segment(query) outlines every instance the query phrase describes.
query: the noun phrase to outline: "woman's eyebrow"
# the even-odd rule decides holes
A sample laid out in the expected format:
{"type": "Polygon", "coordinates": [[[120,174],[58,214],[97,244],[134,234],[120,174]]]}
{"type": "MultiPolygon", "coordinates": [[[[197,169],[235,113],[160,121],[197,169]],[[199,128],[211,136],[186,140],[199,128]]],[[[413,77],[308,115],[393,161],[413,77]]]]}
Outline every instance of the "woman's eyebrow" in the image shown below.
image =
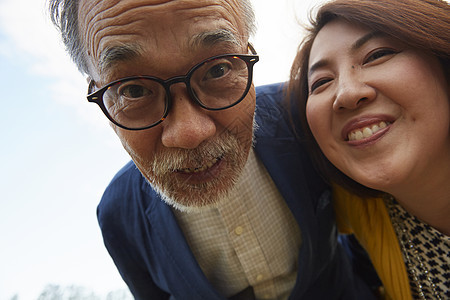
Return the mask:
{"type": "MultiPolygon", "coordinates": [[[[382,32],[378,31],[373,31],[366,34],[360,38],[358,39],[351,45],[350,50],[352,52],[354,52],[359,49],[365,44],[372,39],[377,37],[384,36],[386,35],[382,32]]],[[[316,70],[329,64],[329,61],[326,59],[322,59],[310,66],[308,73],[308,77],[316,70]]]]}
{"type": "Polygon", "coordinates": [[[371,32],[370,32],[360,38],[353,43],[350,49],[353,52],[357,50],[363,46],[366,43],[372,39],[380,36],[384,36],[385,35],[383,32],[377,31],[373,31],[371,32]]]}
{"type": "Polygon", "coordinates": [[[308,73],[308,77],[310,77],[314,71],[329,64],[329,60],[325,59],[322,59],[310,66],[308,73]]]}

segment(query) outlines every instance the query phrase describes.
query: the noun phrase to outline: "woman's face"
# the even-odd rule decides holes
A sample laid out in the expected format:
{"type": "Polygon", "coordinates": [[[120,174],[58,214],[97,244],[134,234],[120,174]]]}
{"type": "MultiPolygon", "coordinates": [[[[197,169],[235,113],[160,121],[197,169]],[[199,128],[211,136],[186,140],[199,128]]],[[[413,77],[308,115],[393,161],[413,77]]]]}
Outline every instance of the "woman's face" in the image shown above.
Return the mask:
{"type": "Polygon", "coordinates": [[[442,68],[437,58],[411,48],[399,41],[365,27],[354,25],[342,20],[334,20],[323,27],[317,36],[311,49],[308,73],[309,96],[306,109],[308,123],[314,136],[325,155],[337,168],[356,181],[371,188],[394,194],[409,188],[415,184],[426,184],[438,170],[450,168],[450,145],[449,124],[450,120],[449,87],[442,68]]]}

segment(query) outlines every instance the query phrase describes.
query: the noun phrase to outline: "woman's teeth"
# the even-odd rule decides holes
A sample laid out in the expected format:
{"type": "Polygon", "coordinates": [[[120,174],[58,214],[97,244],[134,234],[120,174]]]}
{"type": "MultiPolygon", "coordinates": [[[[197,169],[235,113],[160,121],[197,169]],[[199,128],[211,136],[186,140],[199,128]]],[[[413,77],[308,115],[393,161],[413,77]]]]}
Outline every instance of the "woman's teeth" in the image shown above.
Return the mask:
{"type": "Polygon", "coordinates": [[[200,167],[196,168],[187,168],[181,169],[178,171],[189,174],[202,172],[205,171],[210,168],[220,160],[220,158],[217,158],[213,160],[200,167]]]}
{"type": "Polygon", "coordinates": [[[348,134],[348,140],[351,141],[356,141],[361,140],[365,138],[367,138],[371,136],[380,130],[387,127],[388,125],[389,124],[383,121],[380,123],[366,127],[359,129],[353,131],[348,134]]]}

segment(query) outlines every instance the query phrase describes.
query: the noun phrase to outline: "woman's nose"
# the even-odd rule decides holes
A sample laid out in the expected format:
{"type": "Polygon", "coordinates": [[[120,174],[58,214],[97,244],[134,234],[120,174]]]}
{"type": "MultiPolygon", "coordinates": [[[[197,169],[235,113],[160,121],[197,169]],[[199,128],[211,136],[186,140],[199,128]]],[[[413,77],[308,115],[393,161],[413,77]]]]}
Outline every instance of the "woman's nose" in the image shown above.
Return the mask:
{"type": "Polygon", "coordinates": [[[355,109],[365,103],[372,101],[376,97],[376,93],[375,89],[359,77],[358,73],[354,72],[354,73],[341,76],[338,79],[338,84],[334,102],[333,103],[333,110],[337,112],[342,111],[346,109],[355,109]]]}

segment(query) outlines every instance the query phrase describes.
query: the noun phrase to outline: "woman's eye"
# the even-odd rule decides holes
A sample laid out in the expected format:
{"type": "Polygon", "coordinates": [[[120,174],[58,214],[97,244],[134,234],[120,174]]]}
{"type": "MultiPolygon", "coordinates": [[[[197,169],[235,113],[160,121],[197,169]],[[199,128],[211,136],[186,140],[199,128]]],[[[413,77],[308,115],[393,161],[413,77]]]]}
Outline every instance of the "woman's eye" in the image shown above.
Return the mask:
{"type": "Polygon", "coordinates": [[[146,96],[150,94],[150,91],[146,88],[144,86],[138,85],[128,85],[120,90],[120,95],[124,97],[132,99],[139,98],[146,96]]]}
{"type": "Polygon", "coordinates": [[[205,76],[205,79],[216,79],[225,76],[230,69],[231,69],[230,65],[225,63],[221,63],[221,64],[214,65],[213,67],[209,69],[205,76]]]}
{"type": "Polygon", "coordinates": [[[398,53],[399,52],[392,49],[380,49],[373,52],[364,60],[364,64],[369,63],[378,59],[398,53]]]}
{"type": "Polygon", "coordinates": [[[327,78],[322,78],[324,79],[320,79],[312,83],[311,87],[310,88],[310,93],[312,93],[318,88],[327,83],[331,81],[333,79],[327,78]]]}

